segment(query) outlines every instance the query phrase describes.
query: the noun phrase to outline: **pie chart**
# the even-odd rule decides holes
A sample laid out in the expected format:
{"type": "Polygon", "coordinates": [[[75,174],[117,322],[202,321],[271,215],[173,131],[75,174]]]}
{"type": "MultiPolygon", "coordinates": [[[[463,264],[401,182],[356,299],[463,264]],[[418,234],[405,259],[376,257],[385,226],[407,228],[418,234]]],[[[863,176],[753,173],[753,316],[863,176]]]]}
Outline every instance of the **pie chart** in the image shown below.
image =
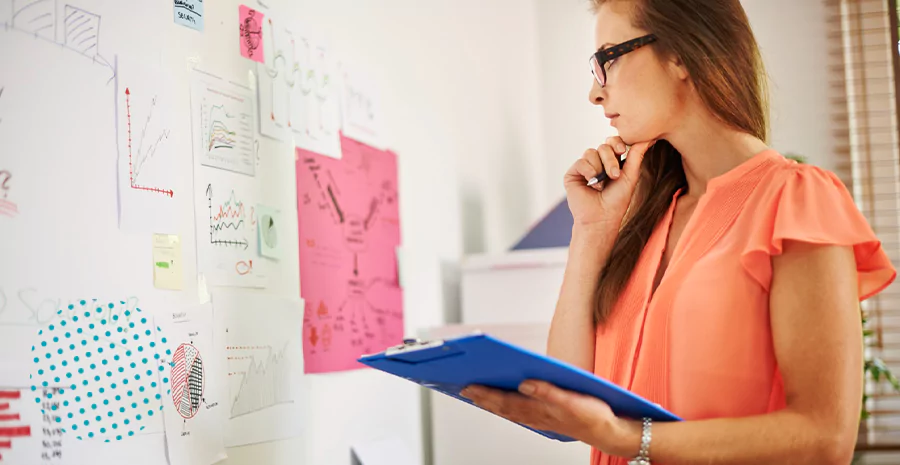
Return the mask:
{"type": "Polygon", "coordinates": [[[264,214],[260,220],[262,240],[269,249],[273,249],[277,248],[278,241],[277,232],[277,227],[274,218],[268,214],[264,214]]]}

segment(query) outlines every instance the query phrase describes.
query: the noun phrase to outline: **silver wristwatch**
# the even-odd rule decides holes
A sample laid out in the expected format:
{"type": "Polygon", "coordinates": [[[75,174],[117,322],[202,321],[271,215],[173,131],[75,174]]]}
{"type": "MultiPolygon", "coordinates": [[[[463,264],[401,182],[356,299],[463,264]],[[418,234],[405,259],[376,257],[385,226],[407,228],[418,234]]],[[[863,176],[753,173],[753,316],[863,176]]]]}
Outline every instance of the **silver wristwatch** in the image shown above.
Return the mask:
{"type": "Polygon", "coordinates": [[[640,450],[638,456],[632,459],[628,463],[628,465],[651,465],[649,454],[649,451],[651,439],[651,434],[652,420],[649,418],[643,418],[643,424],[640,450]]]}

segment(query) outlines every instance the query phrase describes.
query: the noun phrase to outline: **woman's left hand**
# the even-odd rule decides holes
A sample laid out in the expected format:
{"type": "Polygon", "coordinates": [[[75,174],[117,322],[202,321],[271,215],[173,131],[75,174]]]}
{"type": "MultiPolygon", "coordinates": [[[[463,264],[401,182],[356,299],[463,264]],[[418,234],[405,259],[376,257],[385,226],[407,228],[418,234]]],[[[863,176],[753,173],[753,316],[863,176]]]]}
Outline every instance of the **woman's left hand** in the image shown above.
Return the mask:
{"type": "Polygon", "coordinates": [[[529,379],[520,385],[518,393],[493,389],[482,386],[470,386],[460,394],[471,400],[479,407],[514,422],[522,424],[537,430],[549,431],[568,436],[592,446],[610,455],[629,458],[637,455],[640,447],[641,429],[640,422],[617,417],[606,403],[597,398],[559,388],[549,383],[529,379]]]}

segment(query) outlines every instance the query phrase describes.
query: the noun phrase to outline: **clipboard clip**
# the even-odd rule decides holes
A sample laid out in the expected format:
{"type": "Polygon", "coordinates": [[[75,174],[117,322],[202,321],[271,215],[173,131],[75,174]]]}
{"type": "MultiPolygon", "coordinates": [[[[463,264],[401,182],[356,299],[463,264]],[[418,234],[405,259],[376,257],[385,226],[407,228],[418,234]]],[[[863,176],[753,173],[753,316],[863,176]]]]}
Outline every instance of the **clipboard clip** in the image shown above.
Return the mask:
{"type": "Polygon", "coordinates": [[[409,338],[403,340],[403,343],[389,348],[385,351],[385,356],[389,357],[400,353],[404,353],[436,347],[439,347],[444,344],[444,340],[439,339],[430,341],[423,341],[417,338],[409,338]]]}

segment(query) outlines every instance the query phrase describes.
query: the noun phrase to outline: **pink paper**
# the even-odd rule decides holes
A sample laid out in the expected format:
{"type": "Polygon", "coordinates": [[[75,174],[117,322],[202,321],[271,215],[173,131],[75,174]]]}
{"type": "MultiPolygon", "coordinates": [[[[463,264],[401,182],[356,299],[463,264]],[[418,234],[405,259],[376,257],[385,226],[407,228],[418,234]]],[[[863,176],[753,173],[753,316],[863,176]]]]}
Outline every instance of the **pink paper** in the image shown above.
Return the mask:
{"type": "Polygon", "coordinates": [[[296,168],[298,196],[299,248],[301,295],[305,301],[304,330],[304,361],[307,374],[356,369],[364,367],[356,361],[361,355],[378,352],[403,342],[402,290],[399,286],[396,248],[401,244],[397,187],[397,161],[394,153],[373,148],[347,138],[341,137],[342,159],[336,159],[297,148],[296,168]]]}
{"type": "Polygon", "coordinates": [[[242,4],[239,8],[240,30],[240,39],[241,55],[254,61],[264,63],[264,47],[262,29],[264,14],[242,4]]]}

